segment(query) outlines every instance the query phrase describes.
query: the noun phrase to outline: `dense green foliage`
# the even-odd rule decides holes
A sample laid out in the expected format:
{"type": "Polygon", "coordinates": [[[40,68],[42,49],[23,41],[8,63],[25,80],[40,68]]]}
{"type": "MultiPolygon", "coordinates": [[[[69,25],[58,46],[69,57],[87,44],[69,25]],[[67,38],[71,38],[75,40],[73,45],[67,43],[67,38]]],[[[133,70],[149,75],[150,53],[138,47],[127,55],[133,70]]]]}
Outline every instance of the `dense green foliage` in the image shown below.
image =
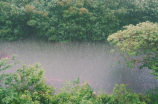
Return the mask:
{"type": "Polygon", "coordinates": [[[141,64],[140,67],[140,68],[147,67],[150,69],[152,74],[158,79],[158,53],[157,55],[158,49],[158,25],[157,23],[147,22],[149,21],[141,23],[140,23],[135,26],[134,25],[130,25],[125,27],[125,30],[118,31],[118,32],[113,34],[108,37],[108,40],[110,43],[115,45],[117,50],[121,50],[120,51],[125,53],[122,54],[126,57],[125,58],[127,61],[128,66],[130,66],[132,67],[137,64],[141,64]]]}
{"type": "Polygon", "coordinates": [[[42,104],[40,103],[47,104],[154,104],[158,103],[157,96],[158,98],[158,90],[156,89],[147,93],[148,94],[144,95],[137,93],[133,93],[129,90],[127,90],[125,85],[121,84],[122,85],[117,85],[115,86],[112,94],[108,94],[101,91],[97,93],[93,91],[93,90],[89,85],[88,83],[80,84],[79,81],[79,77],[77,80],[73,81],[66,81],[62,88],[61,88],[59,93],[55,94],[55,91],[53,87],[46,84],[45,80],[43,76],[43,69],[40,69],[38,64],[28,66],[24,65],[20,68],[14,73],[8,73],[4,71],[11,69],[17,62],[14,62],[14,57],[10,59],[5,58],[0,60],[0,73],[1,71],[0,78],[0,103],[3,104],[42,104]]]}
{"type": "Polygon", "coordinates": [[[41,69],[39,68],[39,64],[33,65],[28,66],[24,65],[14,73],[6,73],[5,70],[7,70],[11,68],[12,66],[16,64],[16,63],[11,64],[13,63],[10,62],[14,60],[14,56],[12,59],[1,59],[0,62],[0,73],[1,71],[0,78],[0,103],[3,104],[34,104],[45,103],[52,101],[53,97],[54,96],[50,96],[54,93],[54,88],[51,86],[46,85],[43,76],[43,69],[41,69]]]}
{"type": "MultiPolygon", "coordinates": [[[[23,39],[30,35],[34,35],[48,39],[48,40],[64,42],[76,40],[106,40],[108,36],[108,41],[116,46],[116,49],[121,51],[125,57],[128,66],[132,66],[140,62],[141,67],[148,67],[153,75],[155,75],[158,79],[158,57],[157,53],[158,49],[158,24],[151,22],[157,22],[158,14],[158,5],[157,0],[85,0],[0,0],[0,40],[12,40],[23,39]],[[118,30],[121,30],[116,33],[114,33],[118,30]],[[144,22],[146,21],[152,21],[150,22],[144,22]],[[125,28],[121,27],[125,26],[125,28]]],[[[156,89],[149,91],[144,95],[130,92],[132,91],[127,90],[125,85],[117,85],[115,86],[112,94],[109,94],[101,92],[96,94],[93,90],[88,83],[81,85],[79,82],[79,80],[67,82],[61,89],[59,93],[55,94],[55,91],[53,87],[46,84],[46,82],[43,76],[44,71],[40,68],[38,64],[28,66],[24,65],[20,68],[14,73],[7,73],[6,70],[11,69],[17,62],[14,63],[14,57],[10,59],[5,58],[0,60],[0,104],[41,104],[39,103],[47,104],[119,104],[158,104],[158,89],[156,89]]]]}
{"type": "Polygon", "coordinates": [[[134,0],[1,0],[0,3],[0,39],[3,40],[5,39],[10,40],[22,39],[29,35],[36,35],[50,40],[64,42],[64,41],[81,40],[106,40],[109,34],[111,34],[122,28],[125,25],[132,24],[136,24],[140,22],[149,21],[155,22],[158,15],[158,5],[157,0],[146,0],[142,1],[134,0]]]}

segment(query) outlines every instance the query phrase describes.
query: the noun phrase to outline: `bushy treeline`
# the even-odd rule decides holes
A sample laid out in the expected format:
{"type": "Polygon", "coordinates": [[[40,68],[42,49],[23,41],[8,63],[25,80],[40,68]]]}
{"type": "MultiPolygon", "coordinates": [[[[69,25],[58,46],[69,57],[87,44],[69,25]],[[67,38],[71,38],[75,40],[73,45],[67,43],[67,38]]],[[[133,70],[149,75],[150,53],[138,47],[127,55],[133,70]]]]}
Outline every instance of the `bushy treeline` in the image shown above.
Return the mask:
{"type": "Polygon", "coordinates": [[[85,40],[106,40],[109,35],[121,29],[125,25],[132,24],[136,24],[140,22],[149,21],[156,22],[158,15],[158,5],[157,0],[146,0],[142,1],[138,0],[0,0],[0,39],[2,40],[6,39],[9,40],[13,40],[22,39],[29,35],[36,35],[49,40],[57,41],[64,42],[62,41],[85,40]]]}
{"type": "Polygon", "coordinates": [[[20,68],[14,73],[6,73],[5,71],[10,69],[16,64],[18,63],[13,61],[14,59],[14,57],[10,59],[5,58],[0,60],[0,104],[157,104],[158,102],[157,97],[158,99],[158,90],[154,89],[156,90],[151,91],[145,95],[137,93],[132,93],[131,91],[127,90],[125,85],[117,85],[115,86],[112,94],[108,94],[100,91],[101,92],[95,93],[93,90],[88,84],[89,83],[81,84],[79,83],[79,79],[78,79],[74,81],[67,81],[63,86],[63,88],[61,88],[59,93],[55,94],[55,89],[51,86],[47,85],[43,76],[43,69],[40,68],[38,64],[28,66],[24,65],[20,68]]]}

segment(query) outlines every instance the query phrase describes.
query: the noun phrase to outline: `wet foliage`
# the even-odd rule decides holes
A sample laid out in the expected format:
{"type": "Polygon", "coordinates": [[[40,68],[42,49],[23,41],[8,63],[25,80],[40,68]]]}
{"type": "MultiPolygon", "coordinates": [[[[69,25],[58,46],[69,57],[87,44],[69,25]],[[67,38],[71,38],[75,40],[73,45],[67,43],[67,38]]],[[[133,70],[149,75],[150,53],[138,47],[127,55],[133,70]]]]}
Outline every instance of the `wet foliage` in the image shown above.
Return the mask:
{"type": "Polygon", "coordinates": [[[97,93],[93,91],[93,90],[88,83],[80,84],[80,82],[79,77],[77,80],[71,81],[65,81],[65,85],[64,83],[63,86],[57,94],[55,94],[55,89],[51,86],[47,85],[44,78],[43,74],[44,70],[40,68],[39,64],[29,65],[30,66],[24,65],[20,68],[14,73],[3,73],[7,70],[12,69],[12,65],[13,66],[18,63],[14,61],[14,57],[10,59],[4,58],[0,60],[0,73],[1,71],[0,78],[0,103],[3,104],[42,104],[40,103],[47,104],[154,104],[158,103],[157,99],[158,95],[157,89],[149,91],[145,94],[144,95],[139,93],[133,93],[129,90],[125,88],[127,87],[123,84],[119,85],[116,84],[113,90],[113,93],[110,94],[100,91],[97,93]]]}
{"type": "Polygon", "coordinates": [[[115,45],[116,49],[125,57],[126,62],[129,67],[134,67],[139,64],[140,68],[140,69],[144,67],[148,67],[153,75],[158,79],[158,53],[157,55],[158,49],[158,24],[147,21],[147,22],[140,23],[134,26],[135,25],[130,25],[125,27],[125,29],[113,34],[108,37],[108,40],[111,44],[115,45]]]}
{"type": "MultiPolygon", "coordinates": [[[[76,40],[90,40],[97,41],[104,40],[106,41],[108,36],[108,41],[112,44],[116,46],[116,49],[122,52],[126,53],[125,59],[128,66],[133,67],[136,63],[141,64],[141,68],[148,67],[153,75],[158,78],[158,57],[157,53],[158,49],[157,45],[158,41],[158,27],[157,23],[158,9],[158,5],[157,0],[85,0],[0,0],[0,40],[13,40],[24,39],[30,35],[34,35],[40,37],[45,38],[52,41],[65,42],[76,40]]],[[[115,86],[112,94],[108,94],[103,92],[95,93],[88,83],[86,83],[83,85],[79,84],[79,80],[67,82],[61,89],[59,93],[55,94],[55,89],[51,86],[47,85],[45,80],[43,76],[44,71],[39,66],[39,64],[31,65],[30,66],[24,65],[20,68],[14,73],[7,73],[6,70],[11,69],[14,65],[18,63],[13,61],[14,57],[10,58],[2,58],[0,61],[0,103],[3,104],[73,104],[145,104],[158,104],[158,90],[156,89],[148,91],[146,94],[133,93],[127,89],[125,85],[117,85],[115,86]]]]}
{"type": "Polygon", "coordinates": [[[131,24],[136,24],[140,22],[150,21],[157,22],[158,6],[157,0],[146,0],[142,1],[134,0],[0,0],[0,40],[13,40],[24,39],[30,35],[35,35],[39,37],[45,38],[52,41],[66,42],[76,40],[89,40],[98,41],[102,40],[106,41],[107,37],[118,30],[122,29],[123,26],[131,24]]]}

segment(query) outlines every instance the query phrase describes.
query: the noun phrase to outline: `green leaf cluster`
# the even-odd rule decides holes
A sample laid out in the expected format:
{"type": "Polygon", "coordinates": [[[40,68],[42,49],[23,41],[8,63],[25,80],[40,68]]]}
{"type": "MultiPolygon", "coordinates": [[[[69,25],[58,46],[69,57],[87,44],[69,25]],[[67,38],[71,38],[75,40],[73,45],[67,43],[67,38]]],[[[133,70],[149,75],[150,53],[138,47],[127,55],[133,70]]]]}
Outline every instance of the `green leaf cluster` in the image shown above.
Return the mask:
{"type": "Polygon", "coordinates": [[[14,59],[14,57],[10,59],[1,59],[0,62],[0,101],[1,104],[37,104],[44,103],[46,104],[52,101],[54,96],[53,95],[55,90],[54,89],[52,86],[48,86],[45,82],[44,78],[43,77],[43,69],[40,69],[38,64],[28,66],[24,65],[14,73],[9,73],[11,72],[6,73],[5,71],[12,68],[13,65],[17,64],[17,62],[12,62],[14,59]]]}
{"type": "Polygon", "coordinates": [[[113,34],[108,37],[108,41],[112,44],[115,45],[116,49],[122,52],[124,52],[123,55],[127,61],[127,65],[132,67],[133,66],[137,64],[141,64],[140,67],[140,68],[147,67],[151,70],[151,74],[153,74],[157,79],[158,77],[158,53],[157,55],[158,49],[158,24],[147,21],[148,22],[143,22],[138,24],[134,26],[134,25],[125,26],[125,29],[123,30],[118,31],[118,32],[113,34]]]}

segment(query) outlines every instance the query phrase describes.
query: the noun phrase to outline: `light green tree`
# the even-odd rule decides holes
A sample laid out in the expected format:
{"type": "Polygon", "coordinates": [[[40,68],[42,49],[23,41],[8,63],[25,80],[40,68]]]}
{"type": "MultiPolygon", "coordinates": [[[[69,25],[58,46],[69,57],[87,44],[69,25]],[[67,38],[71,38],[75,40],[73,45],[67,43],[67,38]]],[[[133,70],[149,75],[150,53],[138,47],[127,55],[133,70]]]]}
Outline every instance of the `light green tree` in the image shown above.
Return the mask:
{"type": "Polygon", "coordinates": [[[158,42],[158,24],[147,21],[147,22],[140,23],[134,26],[134,25],[125,26],[124,28],[126,29],[122,30],[121,30],[116,33],[113,34],[108,37],[108,41],[111,42],[109,43],[115,46],[116,50],[120,51],[120,53],[124,56],[128,66],[132,67],[137,64],[141,65],[140,66],[140,68],[147,67],[150,69],[151,73],[152,74],[158,79],[158,42]]]}

